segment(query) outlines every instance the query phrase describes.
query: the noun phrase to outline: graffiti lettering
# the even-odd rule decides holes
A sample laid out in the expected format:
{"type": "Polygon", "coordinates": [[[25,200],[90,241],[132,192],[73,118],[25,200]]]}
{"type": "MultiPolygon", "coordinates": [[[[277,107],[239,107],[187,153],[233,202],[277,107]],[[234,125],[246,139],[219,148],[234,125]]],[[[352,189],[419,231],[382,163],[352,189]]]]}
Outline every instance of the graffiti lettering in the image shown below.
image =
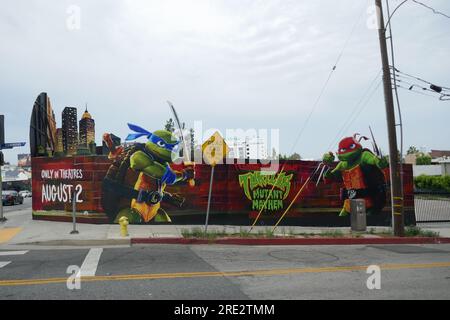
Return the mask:
{"type": "Polygon", "coordinates": [[[62,202],[64,203],[72,201],[72,194],[74,193],[76,203],[81,203],[84,201],[80,197],[82,190],[82,185],[79,184],[75,186],[61,183],[62,184],[56,185],[43,184],[42,189],[42,203],[49,202],[62,202]]]}
{"type": "Polygon", "coordinates": [[[283,209],[283,200],[287,198],[290,191],[293,174],[287,175],[284,172],[279,174],[270,174],[262,173],[259,171],[255,171],[240,175],[239,176],[239,185],[242,187],[247,198],[252,201],[252,210],[260,210],[264,208],[270,211],[275,211],[283,209]],[[272,187],[274,187],[272,191],[272,187]]]}
{"type": "Polygon", "coordinates": [[[252,200],[251,196],[250,191],[258,187],[262,187],[263,188],[268,186],[277,188],[283,191],[283,199],[286,199],[289,194],[292,180],[293,174],[288,175],[284,172],[277,174],[264,174],[259,171],[254,171],[239,176],[239,182],[240,186],[244,188],[244,192],[248,199],[252,200]]]}
{"type": "Polygon", "coordinates": [[[42,170],[41,173],[41,178],[49,180],[54,179],[64,179],[68,180],[77,179],[81,179],[83,178],[83,174],[82,169],[63,169],[55,170],[51,169],[49,170],[42,170]]]}

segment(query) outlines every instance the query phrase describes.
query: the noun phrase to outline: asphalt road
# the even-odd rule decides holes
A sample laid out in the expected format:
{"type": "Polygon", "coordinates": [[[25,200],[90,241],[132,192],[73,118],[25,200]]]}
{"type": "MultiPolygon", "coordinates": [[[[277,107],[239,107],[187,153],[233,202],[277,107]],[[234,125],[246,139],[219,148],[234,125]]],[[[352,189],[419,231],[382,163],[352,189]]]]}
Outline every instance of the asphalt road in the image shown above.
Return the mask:
{"type": "Polygon", "coordinates": [[[239,246],[218,246],[148,245],[125,248],[36,250],[13,252],[0,251],[0,299],[202,299],[434,299],[450,299],[450,245],[328,246],[277,246],[261,247],[239,246]],[[381,289],[368,290],[366,282],[369,276],[366,271],[368,265],[378,265],[381,269],[381,289]],[[68,266],[81,266],[81,289],[67,289],[68,266]]]}
{"type": "Polygon", "coordinates": [[[15,205],[11,205],[3,206],[3,211],[5,214],[8,213],[14,213],[19,212],[24,210],[28,210],[28,213],[32,205],[32,201],[31,198],[24,198],[24,200],[23,204],[15,205]]]}

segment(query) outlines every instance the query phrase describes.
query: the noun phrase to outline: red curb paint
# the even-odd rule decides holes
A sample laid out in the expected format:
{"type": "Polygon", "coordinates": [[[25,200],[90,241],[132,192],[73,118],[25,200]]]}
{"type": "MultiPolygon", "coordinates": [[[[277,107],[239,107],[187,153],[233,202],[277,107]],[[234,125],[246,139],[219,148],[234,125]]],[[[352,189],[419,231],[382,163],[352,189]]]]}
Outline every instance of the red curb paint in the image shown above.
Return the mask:
{"type": "Polygon", "coordinates": [[[441,244],[450,243],[450,238],[400,238],[391,237],[387,238],[220,238],[211,240],[192,238],[131,238],[131,244],[190,244],[194,245],[203,244],[242,245],[318,245],[353,245],[376,244],[441,244]]]}

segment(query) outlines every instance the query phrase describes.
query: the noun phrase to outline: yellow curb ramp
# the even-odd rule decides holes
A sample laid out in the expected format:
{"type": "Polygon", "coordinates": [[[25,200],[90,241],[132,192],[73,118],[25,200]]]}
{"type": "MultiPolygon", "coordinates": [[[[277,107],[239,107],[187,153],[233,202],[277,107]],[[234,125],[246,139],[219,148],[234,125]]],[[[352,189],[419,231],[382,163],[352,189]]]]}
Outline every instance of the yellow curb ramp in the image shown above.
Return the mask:
{"type": "Polygon", "coordinates": [[[8,242],[22,230],[22,228],[18,227],[16,228],[6,228],[0,229],[0,244],[3,244],[8,242]]]}

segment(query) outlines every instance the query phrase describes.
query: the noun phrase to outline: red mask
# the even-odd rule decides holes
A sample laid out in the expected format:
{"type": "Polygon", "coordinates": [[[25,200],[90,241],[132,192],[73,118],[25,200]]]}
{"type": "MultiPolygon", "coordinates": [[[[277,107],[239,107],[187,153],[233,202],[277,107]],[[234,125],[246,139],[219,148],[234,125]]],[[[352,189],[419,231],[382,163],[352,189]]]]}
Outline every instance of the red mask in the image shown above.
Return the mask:
{"type": "Polygon", "coordinates": [[[339,144],[338,154],[344,154],[355,151],[356,150],[362,148],[362,145],[353,137],[347,137],[343,139],[342,139],[339,144]]]}

